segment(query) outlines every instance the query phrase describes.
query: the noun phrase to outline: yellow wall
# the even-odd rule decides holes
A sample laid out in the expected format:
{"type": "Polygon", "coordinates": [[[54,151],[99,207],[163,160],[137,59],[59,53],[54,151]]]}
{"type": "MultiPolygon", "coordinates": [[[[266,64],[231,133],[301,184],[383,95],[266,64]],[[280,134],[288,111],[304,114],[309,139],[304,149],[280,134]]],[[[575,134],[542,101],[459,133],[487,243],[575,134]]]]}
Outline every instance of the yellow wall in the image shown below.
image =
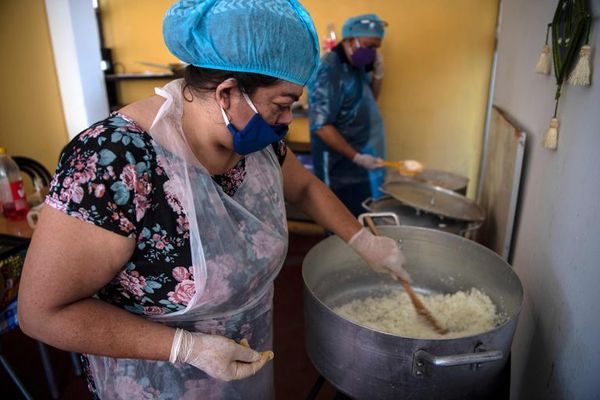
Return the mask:
{"type": "Polygon", "coordinates": [[[51,172],[55,168],[60,151],[68,140],[54,64],[44,4],[44,0],[2,0],[0,4],[0,53],[2,57],[0,64],[0,145],[7,146],[9,154],[29,157],[41,161],[51,172]]]}
{"type": "MultiPolygon", "coordinates": [[[[384,87],[379,103],[385,121],[387,142],[388,159],[416,159],[424,162],[427,167],[455,172],[470,177],[469,194],[473,196],[478,173],[486,104],[493,51],[498,0],[382,0],[378,1],[360,0],[325,1],[321,0],[301,0],[314,19],[319,35],[325,34],[327,23],[333,23],[339,36],[344,21],[347,17],[363,13],[374,12],[389,23],[382,49],[385,59],[385,72],[384,87]]],[[[160,63],[177,62],[163,44],[161,33],[162,16],[172,0],[101,0],[107,46],[113,47],[115,60],[122,64],[127,72],[161,71],[140,65],[135,61],[150,61],[160,63]]],[[[127,102],[152,94],[152,88],[163,82],[121,82],[122,99],[127,102]]],[[[298,119],[291,125],[290,139],[300,141],[308,141],[308,125],[306,119],[298,119]]]]}

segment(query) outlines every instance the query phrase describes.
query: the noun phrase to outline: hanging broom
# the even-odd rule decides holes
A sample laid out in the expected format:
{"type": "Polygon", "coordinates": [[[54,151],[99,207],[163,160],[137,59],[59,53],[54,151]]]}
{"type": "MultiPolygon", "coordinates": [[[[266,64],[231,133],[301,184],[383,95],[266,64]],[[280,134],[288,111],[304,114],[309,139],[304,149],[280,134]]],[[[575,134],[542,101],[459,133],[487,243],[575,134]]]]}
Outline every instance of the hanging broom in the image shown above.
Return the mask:
{"type": "Polygon", "coordinates": [[[589,44],[590,26],[590,22],[587,25],[586,39],[585,43],[581,48],[579,54],[579,58],[577,63],[570,75],[568,79],[568,83],[572,85],[581,86],[586,86],[590,85],[590,81],[591,69],[590,63],[591,47],[589,44]]]}
{"type": "Polygon", "coordinates": [[[540,55],[537,63],[535,68],[535,72],[540,74],[544,74],[546,75],[550,74],[551,56],[550,51],[550,47],[548,43],[549,31],[552,24],[548,24],[546,34],[545,44],[540,55]]]}
{"type": "Polygon", "coordinates": [[[586,86],[590,85],[590,74],[591,76],[590,59],[591,47],[587,44],[581,47],[579,59],[574,69],[569,76],[568,83],[572,85],[581,86],[586,86]]]}
{"type": "Polygon", "coordinates": [[[561,93],[561,86],[559,85],[556,92],[555,97],[555,108],[553,116],[550,122],[549,128],[545,134],[543,144],[544,147],[551,150],[556,150],[558,143],[558,134],[559,122],[557,118],[557,113],[559,100],[561,93]]]}
{"type": "Polygon", "coordinates": [[[585,85],[589,84],[590,70],[589,62],[590,52],[589,39],[591,24],[591,15],[586,0],[559,0],[551,26],[552,30],[552,55],[557,87],[555,97],[555,108],[549,127],[544,136],[543,144],[546,149],[557,150],[559,124],[557,113],[562,85],[565,80],[571,83],[585,85]],[[580,50],[580,58],[570,77],[566,79],[566,74],[574,64],[578,45],[586,36],[585,44],[580,50]]]}

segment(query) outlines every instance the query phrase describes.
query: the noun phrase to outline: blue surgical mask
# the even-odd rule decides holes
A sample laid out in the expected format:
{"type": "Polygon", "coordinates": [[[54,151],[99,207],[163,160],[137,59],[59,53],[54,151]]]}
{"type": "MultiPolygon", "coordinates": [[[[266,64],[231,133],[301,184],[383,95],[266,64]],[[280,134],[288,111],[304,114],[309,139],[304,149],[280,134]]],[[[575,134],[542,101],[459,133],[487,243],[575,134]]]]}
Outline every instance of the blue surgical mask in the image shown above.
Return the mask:
{"type": "Polygon", "coordinates": [[[241,130],[237,130],[233,124],[229,120],[223,108],[221,108],[222,115],[226,126],[233,136],[233,150],[240,155],[246,155],[262,149],[275,142],[282,140],[288,132],[288,125],[284,124],[279,124],[271,125],[266,122],[259,113],[247,94],[243,92],[241,92],[249,107],[256,113],[241,130]]]}

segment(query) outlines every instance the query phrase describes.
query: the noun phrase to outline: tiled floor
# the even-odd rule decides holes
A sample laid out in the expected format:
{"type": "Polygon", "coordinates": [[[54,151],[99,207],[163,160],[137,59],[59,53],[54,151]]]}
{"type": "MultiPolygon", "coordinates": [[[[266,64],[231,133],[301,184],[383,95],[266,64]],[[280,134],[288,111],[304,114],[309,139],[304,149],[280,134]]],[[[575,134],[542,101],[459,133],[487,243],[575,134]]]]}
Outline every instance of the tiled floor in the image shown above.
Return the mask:
{"type": "MultiPolygon", "coordinates": [[[[317,373],[304,350],[304,334],[303,327],[301,263],[305,254],[313,245],[322,240],[322,236],[314,235],[292,235],[290,237],[290,247],[284,267],[275,284],[274,327],[275,374],[276,392],[278,400],[306,399],[318,377],[317,373]]],[[[16,329],[0,337],[3,352],[31,394],[34,399],[51,399],[46,382],[36,343],[16,329]]],[[[84,378],[75,376],[68,353],[50,348],[50,355],[60,392],[60,399],[91,399],[84,378]]],[[[22,398],[4,370],[0,367],[0,399],[17,399],[22,398]]],[[[327,382],[320,391],[316,399],[321,400],[334,399],[335,391],[327,382]]]]}

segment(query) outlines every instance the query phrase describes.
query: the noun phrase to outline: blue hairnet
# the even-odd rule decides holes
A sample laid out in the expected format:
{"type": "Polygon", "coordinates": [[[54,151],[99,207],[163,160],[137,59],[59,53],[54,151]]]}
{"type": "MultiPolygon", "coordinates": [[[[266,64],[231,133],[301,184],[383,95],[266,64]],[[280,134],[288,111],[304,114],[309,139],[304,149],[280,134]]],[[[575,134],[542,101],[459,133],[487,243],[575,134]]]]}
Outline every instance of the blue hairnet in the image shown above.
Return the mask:
{"type": "Polygon", "coordinates": [[[368,37],[383,38],[384,34],[384,28],[386,24],[375,14],[364,14],[347,19],[342,28],[342,38],[345,39],[349,37],[368,37]]]}
{"type": "Polygon", "coordinates": [[[166,13],[163,22],[163,36],[168,49],[180,60],[199,67],[231,71],[257,73],[275,77],[301,85],[305,85],[315,72],[319,62],[319,41],[311,17],[301,4],[294,0],[178,0],[166,13]]]}

